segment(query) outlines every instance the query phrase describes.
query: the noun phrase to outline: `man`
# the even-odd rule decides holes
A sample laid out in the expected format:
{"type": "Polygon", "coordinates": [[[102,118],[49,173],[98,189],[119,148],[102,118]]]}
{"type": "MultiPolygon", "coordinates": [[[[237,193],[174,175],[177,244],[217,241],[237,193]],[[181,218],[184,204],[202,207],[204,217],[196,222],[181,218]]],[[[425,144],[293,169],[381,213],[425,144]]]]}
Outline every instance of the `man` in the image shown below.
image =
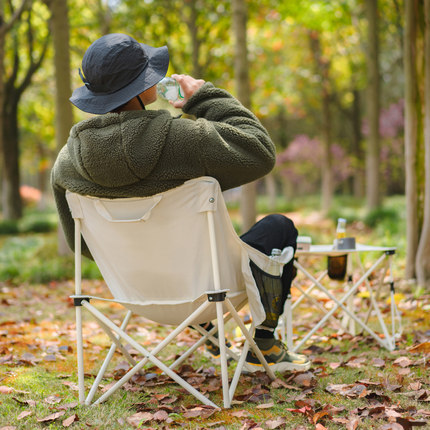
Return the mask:
{"type": "MultiPolygon", "coordinates": [[[[66,189],[81,194],[108,198],[139,197],[153,195],[181,185],[187,180],[203,176],[211,176],[217,179],[223,190],[239,186],[264,176],[274,167],[275,148],[267,132],[256,117],[227,92],[199,79],[184,75],[172,75],[182,87],[184,99],[173,103],[176,108],[182,108],[184,113],[195,116],[196,120],[173,116],[167,110],[145,110],[157,98],[156,85],[166,74],[169,62],[167,47],[155,48],[138,42],[129,36],[121,34],[109,34],[95,41],[85,53],[79,73],[85,85],[75,90],[70,101],[83,111],[100,115],[80,122],[73,127],[66,145],[60,152],[52,171],[51,180],[59,214],[69,245],[73,247],[73,223],[65,198],[66,189]]],[[[255,341],[274,370],[306,370],[311,365],[304,355],[289,353],[283,343],[274,339],[274,331],[293,278],[292,262],[284,267],[282,278],[271,292],[266,291],[264,284],[272,284],[271,279],[253,268],[263,302],[277,302],[279,310],[274,314],[272,309],[266,309],[266,315],[272,315],[272,321],[267,320],[256,330],[255,341]]],[[[269,255],[272,248],[296,247],[297,231],[290,220],[280,215],[272,215],[263,219],[242,236],[243,241],[269,255]]],[[[256,370],[260,369],[256,357],[250,351],[246,361],[256,370]]],[[[83,242],[83,255],[92,256],[83,242]]],[[[216,356],[216,349],[211,343],[207,348],[216,356]]]]}

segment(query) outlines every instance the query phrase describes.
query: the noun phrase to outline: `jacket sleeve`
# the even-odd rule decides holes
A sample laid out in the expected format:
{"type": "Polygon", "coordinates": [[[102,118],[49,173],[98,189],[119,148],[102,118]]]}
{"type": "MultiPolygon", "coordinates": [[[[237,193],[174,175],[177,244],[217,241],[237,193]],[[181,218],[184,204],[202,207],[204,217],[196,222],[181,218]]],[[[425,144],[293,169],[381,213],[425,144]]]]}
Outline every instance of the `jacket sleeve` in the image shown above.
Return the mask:
{"type": "MultiPolygon", "coordinates": [[[[62,228],[68,245],[73,252],[74,250],[74,222],[66,198],[66,189],[61,186],[56,175],[58,163],[61,163],[63,154],[60,152],[59,156],[51,172],[51,183],[53,194],[59,217],[60,224],[62,228]]],[[[93,259],[89,250],[83,238],[81,236],[81,246],[82,254],[88,258],[93,259]]]]}
{"type": "Polygon", "coordinates": [[[276,153],[274,145],[267,131],[254,114],[247,109],[236,99],[226,91],[215,87],[210,83],[205,83],[188,101],[182,110],[186,113],[194,115],[198,120],[189,122],[184,126],[190,130],[182,130],[188,135],[193,134],[197,146],[196,151],[206,175],[215,177],[220,183],[223,190],[241,185],[257,179],[270,172],[274,166],[276,153]]]}

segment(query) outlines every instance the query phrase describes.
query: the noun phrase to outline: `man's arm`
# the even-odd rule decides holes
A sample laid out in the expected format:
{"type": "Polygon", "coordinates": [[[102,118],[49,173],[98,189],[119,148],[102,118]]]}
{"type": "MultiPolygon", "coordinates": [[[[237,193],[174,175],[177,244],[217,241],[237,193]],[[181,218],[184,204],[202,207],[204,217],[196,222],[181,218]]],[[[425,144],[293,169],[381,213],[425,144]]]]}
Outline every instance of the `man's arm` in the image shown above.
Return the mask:
{"type": "MultiPolygon", "coordinates": [[[[181,134],[185,149],[189,152],[191,156],[198,157],[206,175],[213,176],[220,182],[222,189],[227,189],[253,181],[263,176],[272,170],[275,162],[275,147],[267,131],[253,113],[247,109],[236,99],[226,91],[215,87],[210,83],[205,83],[197,88],[190,97],[181,102],[175,102],[175,106],[181,104],[183,111],[196,117],[197,121],[178,120],[177,124],[173,121],[172,130],[178,138],[181,134]],[[194,147],[187,146],[186,137],[193,142],[194,147]]],[[[184,95],[188,95],[184,87],[184,95]]],[[[182,86],[184,81],[179,80],[182,86]]]]}

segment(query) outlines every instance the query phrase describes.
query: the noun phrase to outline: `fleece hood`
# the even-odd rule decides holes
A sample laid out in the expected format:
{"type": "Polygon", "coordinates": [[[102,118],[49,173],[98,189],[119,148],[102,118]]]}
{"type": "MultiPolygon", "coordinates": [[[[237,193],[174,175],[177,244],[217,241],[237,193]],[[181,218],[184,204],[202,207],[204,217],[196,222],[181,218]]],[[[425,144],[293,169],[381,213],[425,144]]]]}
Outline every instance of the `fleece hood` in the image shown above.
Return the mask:
{"type": "Polygon", "coordinates": [[[131,185],[147,177],[152,172],[158,161],[165,145],[171,122],[171,115],[167,110],[148,111],[132,111],[102,115],[85,120],[72,127],[67,144],[67,148],[71,162],[78,173],[87,180],[103,187],[115,188],[131,185]],[[106,172],[111,172],[107,176],[106,172]]]}

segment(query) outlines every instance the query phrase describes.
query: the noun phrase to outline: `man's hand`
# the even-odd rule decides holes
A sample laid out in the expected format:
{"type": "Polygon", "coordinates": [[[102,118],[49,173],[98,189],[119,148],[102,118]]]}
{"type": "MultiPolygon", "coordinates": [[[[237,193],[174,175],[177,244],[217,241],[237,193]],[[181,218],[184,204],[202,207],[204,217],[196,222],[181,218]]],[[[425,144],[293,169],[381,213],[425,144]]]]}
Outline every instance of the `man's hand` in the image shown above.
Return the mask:
{"type": "Polygon", "coordinates": [[[183,75],[173,74],[171,77],[175,79],[180,85],[183,92],[184,99],[173,102],[170,103],[176,108],[182,108],[188,100],[205,82],[204,80],[200,79],[195,79],[188,75],[183,75]]]}

